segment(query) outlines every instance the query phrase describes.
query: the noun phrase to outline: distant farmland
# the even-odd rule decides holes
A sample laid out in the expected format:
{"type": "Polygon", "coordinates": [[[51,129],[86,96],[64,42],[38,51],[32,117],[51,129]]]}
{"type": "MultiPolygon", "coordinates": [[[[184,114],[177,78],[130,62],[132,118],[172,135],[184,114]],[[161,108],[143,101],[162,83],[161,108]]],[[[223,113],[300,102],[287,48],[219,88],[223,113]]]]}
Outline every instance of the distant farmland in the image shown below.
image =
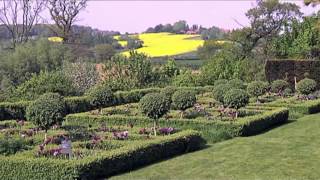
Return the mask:
{"type": "MultiPolygon", "coordinates": [[[[196,51],[199,46],[203,45],[203,39],[202,41],[199,35],[174,34],[168,33],[144,33],[146,34],[142,34],[138,35],[138,38],[144,42],[144,44],[142,48],[137,49],[138,52],[144,53],[151,57],[173,56],[190,52],[196,51]]],[[[118,42],[122,45],[125,45],[126,43],[127,42],[121,41],[118,42]]],[[[123,52],[123,54],[127,55],[129,53],[127,52],[123,52]]],[[[119,37],[115,37],[116,40],[119,37]]]]}

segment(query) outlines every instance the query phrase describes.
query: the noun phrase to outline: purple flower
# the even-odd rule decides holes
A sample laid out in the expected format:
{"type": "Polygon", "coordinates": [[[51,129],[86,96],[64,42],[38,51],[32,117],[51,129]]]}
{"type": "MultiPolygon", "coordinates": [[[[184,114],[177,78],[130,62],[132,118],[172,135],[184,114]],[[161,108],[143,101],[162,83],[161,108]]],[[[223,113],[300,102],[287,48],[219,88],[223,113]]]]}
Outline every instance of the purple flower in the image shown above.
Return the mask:
{"type": "Polygon", "coordinates": [[[171,127],[163,127],[165,128],[160,128],[159,130],[160,134],[165,134],[166,135],[170,134],[175,131],[175,129],[171,127]]]}

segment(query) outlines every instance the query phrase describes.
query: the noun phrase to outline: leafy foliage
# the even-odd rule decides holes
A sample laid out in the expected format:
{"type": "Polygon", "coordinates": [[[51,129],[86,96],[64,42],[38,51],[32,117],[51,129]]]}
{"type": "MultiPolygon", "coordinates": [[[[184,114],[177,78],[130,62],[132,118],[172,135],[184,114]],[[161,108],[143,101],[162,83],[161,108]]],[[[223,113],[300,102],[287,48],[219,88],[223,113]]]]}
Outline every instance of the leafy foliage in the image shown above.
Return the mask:
{"type": "Polygon", "coordinates": [[[272,82],[271,85],[271,92],[276,93],[281,93],[287,88],[289,88],[289,83],[287,81],[283,80],[276,80],[272,82]]]}
{"type": "Polygon", "coordinates": [[[88,95],[90,100],[90,104],[96,107],[102,108],[104,106],[112,103],[114,99],[114,95],[110,88],[108,86],[104,85],[98,85],[94,87],[86,94],[88,95]]]}
{"type": "Polygon", "coordinates": [[[216,86],[214,86],[212,93],[213,93],[213,97],[215,100],[221,102],[219,103],[224,103],[224,95],[228,90],[232,89],[232,85],[231,87],[230,84],[226,83],[228,84],[220,84],[216,86]]]}
{"type": "Polygon", "coordinates": [[[247,91],[249,94],[250,95],[254,97],[258,97],[265,94],[267,91],[268,87],[268,83],[261,81],[254,81],[250,83],[249,83],[247,87],[247,91]]]}
{"type": "Polygon", "coordinates": [[[163,94],[159,93],[151,93],[146,95],[140,100],[139,105],[139,106],[143,114],[152,119],[158,119],[164,115],[169,111],[170,107],[170,102],[167,97],[163,94]]]}
{"type": "Polygon", "coordinates": [[[69,78],[68,78],[61,72],[40,72],[40,74],[38,75],[34,74],[31,79],[28,80],[16,88],[13,93],[11,99],[20,100],[33,100],[45,93],[49,93],[50,92],[55,93],[59,93],[60,95],[67,96],[75,95],[75,89],[72,84],[72,83],[69,78]]]}
{"type": "Polygon", "coordinates": [[[26,111],[26,119],[32,122],[39,127],[44,129],[47,130],[52,126],[56,124],[58,124],[62,122],[66,112],[65,111],[65,102],[63,98],[63,97],[58,94],[54,93],[46,93],[41,96],[37,99],[29,104],[26,111]]]}
{"type": "Polygon", "coordinates": [[[172,99],[173,107],[175,107],[175,108],[183,111],[187,109],[188,108],[192,107],[196,102],[196,98],[195,93],[194,91],[186,90],[178,90],[172,95],[172,99]]]}
{"type": "Polygon", "coordinates": [[[300,94],[307,95],[314,92],[316,90],[317,84],[315,80],[307,78],[306,78],[302,80],[297,83],[297,90],[300,94]]]}
{"type": "Polygon", "coordinates": [[[232,89],[225,94],[224,99],[224,103],[230,107],[233,108],[238,109],[245,106],[249,103],[249,96],[246,91],[239,89],[232,89]]]}

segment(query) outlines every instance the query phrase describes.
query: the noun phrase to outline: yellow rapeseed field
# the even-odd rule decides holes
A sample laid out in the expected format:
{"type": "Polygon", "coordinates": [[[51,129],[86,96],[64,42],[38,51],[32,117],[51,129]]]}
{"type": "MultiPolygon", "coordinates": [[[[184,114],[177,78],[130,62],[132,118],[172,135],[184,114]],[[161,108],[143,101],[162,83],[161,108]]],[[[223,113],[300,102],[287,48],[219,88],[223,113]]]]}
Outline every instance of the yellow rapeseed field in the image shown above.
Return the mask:
{"type": "Polygon", "coordinates": [[[60,37],[49,37],[48,40],[52,42],[61,42],[64,40],[60,37]]]}
{"type": "MultiPolygon", "coordinates": [[[[143,33],[138,36],[138,38],[142,40],[144,44],[142,48],[137,49],[138,52],[147,54],[147,55],[152,57],[169,56],[181,54],[189,52],[196,51],[199,46],[203,45],[204,41],[199,38],[199,35],[174,34],[168,33],[143,33]]],[[[128,52],[123,52],[124,55],[128,55],[130,53],[128,52]]],[[[119,37],[115,37],[116,40],[119,37]]]]}

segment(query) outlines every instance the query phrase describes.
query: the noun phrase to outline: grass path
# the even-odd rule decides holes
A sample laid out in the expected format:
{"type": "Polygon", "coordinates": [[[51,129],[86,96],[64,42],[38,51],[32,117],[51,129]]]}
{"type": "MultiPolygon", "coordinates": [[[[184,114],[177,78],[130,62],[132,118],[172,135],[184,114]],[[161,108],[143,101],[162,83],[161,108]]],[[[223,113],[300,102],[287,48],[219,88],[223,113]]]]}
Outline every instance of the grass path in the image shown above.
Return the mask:
{"type": "Polygon", "coordinates": [[[229,180],[235,179],[248,180],[264,180],[320,179],[320,114],[316,114],[303,117],[293,122],[274,129],[260,135],[249,137],[241,137],[215,144],[203,150],[181,156],[154,164],[141,169],[118,176],[113,177],[110,179],[206,179],[229,180]]]}

